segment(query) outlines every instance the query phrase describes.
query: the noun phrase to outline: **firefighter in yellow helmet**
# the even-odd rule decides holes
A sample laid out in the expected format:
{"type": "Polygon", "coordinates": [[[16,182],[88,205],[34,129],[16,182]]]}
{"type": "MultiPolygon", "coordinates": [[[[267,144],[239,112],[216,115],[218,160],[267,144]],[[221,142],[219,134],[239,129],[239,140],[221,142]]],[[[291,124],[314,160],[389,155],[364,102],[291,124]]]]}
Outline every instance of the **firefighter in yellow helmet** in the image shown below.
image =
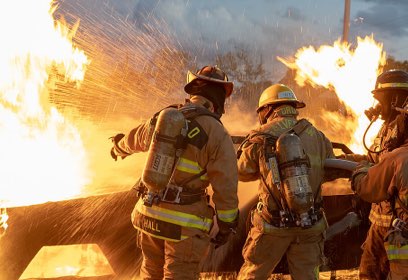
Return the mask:
{"type": "Polygon", "coordinates": [[[111,153],[114,159],[127,156],[137,152],[148,152],[148,157],[138,190],[141,195],[132,214],[133,225],[138,231],[138,243],[141,247],[143,258],[141,273],[142,279],[199,279],[199,263],[206,255],[212,240],[216,248],[226,243],[230,233],[235,231],[238,219],[237,170],[235,152],[232,141],[220,120],[223,113],[225,99],[232,94],[233,84],[224,72],[215,66],[206,66],[194,73],[189,71],[184,89],[191,96],[184,105],[169,106],[157,113],[148,121],[131,130],[127,135],[119,134],[113,138],[114,146],[111,153]],[[214,239],[210,240],[209,233],[213,225],[214,214],[216,217],[219,230],[214,239]],[[216,209],[210,207],[206,189],[211,184],[213,191],[212,199],[216,209]]]}
{"type": "Polygon", "coordinates": [[[374,98],[379,101],[378,106],[367,111],[369,117],[373,122],[380,116],[385,121],[372,147],[368,148],[368,154],[365,161],[361,162],[353,175],[352,187],[361,198],[372,203],[369,219],[371,223],[363,248],[363,252],[360,263],[359,274],[359,279],[408,279],[408,137],[408,72],[394,69],[382,73],[378,76],[373,94],[374,98]]]}
{"type": "Polygon", "coordinates": [[[282,84],[275,84],[264,90],[260,97],[257,112],[259,117],[260,127],[250,133],[242,144],[238,151],[238,167],[239,181],[250,181],[259,180],[258,194],[259,200],[256,209],[251,213],[252,225],[243,249],[244,263],[239,272],[238,279],[267,279],[281,259],[286,254],[290,273],[293,279],[318,279],[319,266],[323,258],[324,236],[327,224],[322,207],[321,186],[324,174],[324,159],[334,157],[333,149],[330,141],[306,119],[297,120],[298,113],[297,109],[305,107],[304,103],[298,100],[290,88],[282,84]]]}

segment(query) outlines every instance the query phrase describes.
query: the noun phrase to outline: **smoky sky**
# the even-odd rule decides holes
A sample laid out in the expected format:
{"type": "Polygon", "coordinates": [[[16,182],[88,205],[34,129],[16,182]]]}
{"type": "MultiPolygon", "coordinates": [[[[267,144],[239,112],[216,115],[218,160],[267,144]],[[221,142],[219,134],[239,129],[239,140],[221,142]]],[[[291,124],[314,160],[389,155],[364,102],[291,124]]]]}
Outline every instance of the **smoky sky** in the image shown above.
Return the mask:
{"type": "MultiPolygon", "coordinates": [[[[384,36],[395,37],[408,35],[408,1],[384,1],[380,3],[382,4],[377,4],[365,10],[360,11],[355,15],[360,21],[364,22],[364,28],[368,30],[377,31],[376,33],[384,34],[384,36]]],[[[356,28],[358,29],[360,25],[356,24],[356,28]]]]}
{"type": "MultiPolygon", "coordinates": [[[[343,36],[344,1],[310,0],[277,0],[273,1],[263,0],[226,0],[222,1],[210,0],[205,1],[183,0],[123,0],[119,1],[109,0],[89,0],[85,1],[75,0],[60,0],[62,4],[67,3],[72,7],[81,5],[88,15],[92,13],[102,13],[101,19],[109,30],[109,17],[112,11],[132,22],[141,31],[150,32],[146,27],[152,20],[159,19],[161,23],[170,33],[175,42],[199,60],[208,60],[219,54],[234,51],[237,47],[247,49],[255,56],[262,57],[266,66],[276,79],[287,70],[275,57],[288,57],[293,56],[299,48],[311,45],[315,47],[325,44],[331,44],[343,36]]],[[[378,1],[372,0],[351,0],[350,29],[350,34],[349,38],[352,43],[357,41],[356,36],[362,37],[373,34],[376,41],[383,41],[386,52],[401,60],[406,60],[408,51],[408,1],[404,0],[378,1]]]]}

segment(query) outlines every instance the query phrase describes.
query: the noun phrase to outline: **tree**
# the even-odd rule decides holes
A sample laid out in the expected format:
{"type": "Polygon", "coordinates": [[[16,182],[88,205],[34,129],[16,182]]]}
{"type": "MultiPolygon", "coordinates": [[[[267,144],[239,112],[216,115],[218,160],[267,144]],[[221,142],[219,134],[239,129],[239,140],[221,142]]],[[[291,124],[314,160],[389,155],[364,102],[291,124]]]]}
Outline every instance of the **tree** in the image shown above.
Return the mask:
{"type": "Polygon", "coordinates": [[[392,69],[398,69],[408,71],[408,62],[407,60],[401,61],[397,61],[394,57],[390,56],[387,59],[386,63],[384,67],[383,71],[386,71],[392,69]]]}
{"type": "Polygon", "coordinates": [[[262,56],[259,57],[251,56],[249,50],[245,48],[240,48],[236,47],[236,49],[225,54],[216,57],[216,64],[230,76],[230,80],[234,81],[234,95],[232,96],[232,100],[237,103],[243,110],[253,112],[257,106],[259,97],[263,90],[272,83],[268,78],[269,74],[264,67],[262,56]]]}

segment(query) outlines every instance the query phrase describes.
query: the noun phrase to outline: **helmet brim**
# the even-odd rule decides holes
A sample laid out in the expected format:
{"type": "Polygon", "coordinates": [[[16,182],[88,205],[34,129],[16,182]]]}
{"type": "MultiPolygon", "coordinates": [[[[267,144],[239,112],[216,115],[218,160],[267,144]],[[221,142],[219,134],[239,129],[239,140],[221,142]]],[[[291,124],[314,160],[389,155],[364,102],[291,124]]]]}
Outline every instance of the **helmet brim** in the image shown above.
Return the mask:
{"type": "Polygon", "coordinates": [[[398,87],[389,87],[385,88],[381,88],[375,89],[370,92],[374,93],[372,94],[379,93],[392,90],[404,91],[408,91],[408,88],[398,87]]]}
{"type": "Polygon", "coordinates": [[[185,92],[189,94],[193,93],[193,87],[197,81],[198,80],[202,80],[217,84],[223,86],[226,92],[226,98],[230,96],[232,94],[233,90],[233,82],[229,81],[224,81],[217,79],[194,73],[190,71],[188,71],[187,76],[187,80],[191,82],[186,84],[184,88],[185,92]]]}

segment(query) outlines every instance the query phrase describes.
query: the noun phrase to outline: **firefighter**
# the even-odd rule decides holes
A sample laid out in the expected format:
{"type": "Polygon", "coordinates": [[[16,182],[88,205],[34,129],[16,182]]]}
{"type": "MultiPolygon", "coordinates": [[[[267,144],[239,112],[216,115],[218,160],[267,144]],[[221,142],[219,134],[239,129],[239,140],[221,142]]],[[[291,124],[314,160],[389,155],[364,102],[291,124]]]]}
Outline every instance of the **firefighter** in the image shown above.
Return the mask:
{"type": "Polygon", "coordinates": [[[170,106],[155,114],[148,122],[140,124],[126,135],[120,133],[113,138],[114,146],[111,152],[112,158],[125,157],[137,152],[149,152],[146,164],[138,191],[141,196],[136,205],[131,216],[134,227],[138,230],[138,243],[142,251],[143,261],[141,267],[141,278],[146,279],[199,279],[199,262],[204,258],[210,247],[211,241],[218,247],[226,243],[230,233],[236,230],[238,218],[238,209],[237,186],[238,180],[235,151],[231,138],[220,120],[224,110],[225,99],[230,96],[233,90],[233,84],[224,72],[215,66],[206,66],[195,73],[189,71],[184,89],[190,96],[183,105],[170,106]],[[209,233],[213,225],[214,215],[219,229],[214,239],[210,239],[209,233]],[[216,209],[210,206],[206,188],[211,184],[213,191],[212,200],[216,209]],[[178,135],[169,135],[178,130],[178,135]],[[183,124],[177,129],[177,123],[183,124]]]}
{"type": "Polygon", "coordinates": [[[362,161],[357,168],[352,177],[352,188],[362,199],[372,203],[369,219],[371,223],[363,248],[363,254],[361,259],[359,271],[360,279],[385,279],[389,273],[389,279],[408,279],[408,207],[408,121],[408,73],[401,70],[389,70],[379,75],[373,92],[374,98],[379,101],[379,106],[369,111],[375,119],[380,115],[384,122],[376,140],[375,146],[369,150],[371,161],[362,161]]]}
{"type": "Polygon", "coordinates": [[[334,157],[332,145],[325,135],[305,119],[298,120],[298,109],[305,107],[304,103],[298,100],[290,88],[282,84],[275,84],[264,90],[260,97],[257,111],[260,123],[260,127],[248,134],[238,151],[238,173],[240,181],[250,181],[259,180],[258,194],[259,200],[256,209],[251,212],[252,225],[243,249],[244,263],[238,275],[238,279],[267,279],[282,258],[286,254],[290,273],[293,279],[318,279],[319,266],[324,259],[324,241],[325,231],[328,226],[322,207],[321,187],[324,174],[324,159],[334,157]]]}

